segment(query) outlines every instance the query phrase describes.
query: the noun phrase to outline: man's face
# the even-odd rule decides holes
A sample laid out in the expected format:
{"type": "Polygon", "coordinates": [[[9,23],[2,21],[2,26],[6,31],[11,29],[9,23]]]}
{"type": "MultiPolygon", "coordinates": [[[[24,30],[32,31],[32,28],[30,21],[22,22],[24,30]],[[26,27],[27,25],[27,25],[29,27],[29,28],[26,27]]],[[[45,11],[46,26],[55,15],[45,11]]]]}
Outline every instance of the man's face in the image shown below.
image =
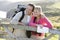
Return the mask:
{"type": "Polygon", "coordinates": [[[28,5],[26,9],[27,14],[31,14],[32,12],[33,7],[28,5]]]}

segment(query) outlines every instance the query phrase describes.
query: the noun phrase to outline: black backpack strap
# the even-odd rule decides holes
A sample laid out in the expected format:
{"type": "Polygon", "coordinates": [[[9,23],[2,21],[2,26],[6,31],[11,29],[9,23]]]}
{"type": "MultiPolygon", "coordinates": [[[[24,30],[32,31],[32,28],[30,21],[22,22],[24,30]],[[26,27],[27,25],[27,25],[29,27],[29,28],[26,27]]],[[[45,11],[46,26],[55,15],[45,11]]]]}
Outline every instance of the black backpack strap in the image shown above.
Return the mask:
{"type": "MultiPolygon", "coordinates": [[[[31,31],[27,31],[26,29],[26,35],[29,39],[31,36],[31,31]]],[[[19,21],[20,23],[23,19],[25,14],[24,15],[24,11],[22,11],[22,15],[19,21]]]]}
{"type": "Polygon", "coordinates": [[[19,10],[20,11],[16,10],[14,15],[11,17],[14,17],[17,13],[22,11],[23,13],[26,8],[23,8],[23,7],[19,10]]]}
{"type": "Polygon", "coordinates": [[[19,21],[20,23],[23,19],[25,14],[24,15],[24,11],[22,11],[22,16],[21,16],[19,21]]]}
{"type": "MultiPolygon", "coordinates": [[[[27,8],[22,8],[18,11],[16,10],[14,15],[11,17],[14,17],[18,12],[22,11],[22,15],[19,21],[20,23],[21,21],[24,17],[25,13],[24,15],[24,10],[27,8]]],[[[13,33],[15,29],[13,28],[12,34],[13,33]]]]}
{"type": "MultiPolygon", "coordinates": [[[[20,23],[23,19],[25,14],[24,15],[24,11],[22,11],[22,15],[19,21],[20,23]]],[[[15,29],[13,28],[12,34],[13,33],[15,29]]],[[[15,13],[14,16],[16,15],[15,13]]]]}

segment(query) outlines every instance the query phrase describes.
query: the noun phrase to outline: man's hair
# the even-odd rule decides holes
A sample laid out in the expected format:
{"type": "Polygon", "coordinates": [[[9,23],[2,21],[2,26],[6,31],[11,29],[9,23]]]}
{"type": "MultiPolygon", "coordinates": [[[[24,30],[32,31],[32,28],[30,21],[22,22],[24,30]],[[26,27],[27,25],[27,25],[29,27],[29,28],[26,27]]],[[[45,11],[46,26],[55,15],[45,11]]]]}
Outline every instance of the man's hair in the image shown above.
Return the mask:
{"type": "Polygon", "coordinates": [[[35,7],[33,4],[27,4],[32,7],[33,7],[32,12],[34,11],[35,7]]]}

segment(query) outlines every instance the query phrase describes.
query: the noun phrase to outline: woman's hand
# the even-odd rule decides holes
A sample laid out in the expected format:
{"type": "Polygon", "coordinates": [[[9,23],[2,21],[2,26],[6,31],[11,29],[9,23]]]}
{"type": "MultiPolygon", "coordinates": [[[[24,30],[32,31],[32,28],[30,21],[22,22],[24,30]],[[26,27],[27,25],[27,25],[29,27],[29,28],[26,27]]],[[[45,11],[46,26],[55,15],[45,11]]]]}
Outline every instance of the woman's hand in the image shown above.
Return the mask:
{"type": "Polygon", "coordinates": [[[37,24],[36,23],[37,26],[42,27],[43,27],[43,25],[37,24]]]}

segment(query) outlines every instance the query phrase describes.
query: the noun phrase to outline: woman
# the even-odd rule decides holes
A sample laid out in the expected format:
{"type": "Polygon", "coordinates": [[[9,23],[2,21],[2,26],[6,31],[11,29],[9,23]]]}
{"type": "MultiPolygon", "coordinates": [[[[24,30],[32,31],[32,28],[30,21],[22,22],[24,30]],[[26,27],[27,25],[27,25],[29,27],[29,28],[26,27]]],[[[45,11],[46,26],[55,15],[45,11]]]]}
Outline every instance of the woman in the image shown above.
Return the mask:
{"type": "MultiPolygon", "coordinates": [[[[40,25],[42,27],[47,27],[51,29],[53,28],[51,27],[53,27],[51,23],[47,18],[45,15],[43,15],[41,7],[39,5],[39,8],[36,8],[33,13],[33,15],[30,21],[29,25],[33,27],[37,27],[37,25],[40,25]]],[[[32,37],[42,38],[41,37],[43,38],[44,37],[44,33],[38,33],[33,31],[32,33],[32,37]]]]}

